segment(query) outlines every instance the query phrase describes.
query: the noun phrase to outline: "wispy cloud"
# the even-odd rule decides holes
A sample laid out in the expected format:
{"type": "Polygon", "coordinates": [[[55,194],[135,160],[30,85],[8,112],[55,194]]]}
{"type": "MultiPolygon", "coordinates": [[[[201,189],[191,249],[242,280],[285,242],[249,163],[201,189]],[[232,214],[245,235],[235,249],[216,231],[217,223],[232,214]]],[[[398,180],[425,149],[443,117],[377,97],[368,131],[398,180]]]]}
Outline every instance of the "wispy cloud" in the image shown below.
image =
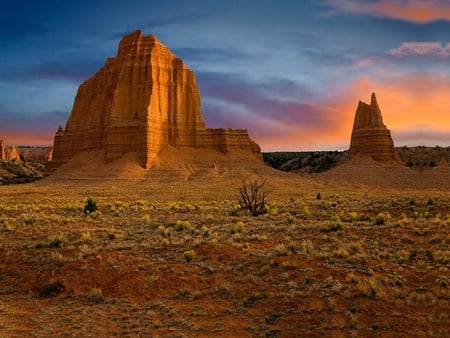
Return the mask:
{"type": "Polygon", "coordinates": [[[146,22],[142,24],[143,28],[147,28],[150,29],[158,27],[163,27],[171,25],[180,24],[186,24],[198,21],[198,20],[203,19],[206,15],[206,13],[198,12],[194,12],[196,13],[184,14],[176,15],[171,17],[158,19],[153,19],[146,22]]]}
{"type": "Polygon", "coordinates": [[[181,14],[168,17],[164,18],[157,18],[142,22],[138,23],[124,31],[124,30],[116,33],[111,36],[112,39],[116,39],[121,38],[125,35],[136,29],[136,27],[145,31],[153,31],[158,28],[163,28],[174,25],[185,25],[194,23],[199,21],[205,18],[208,18],[213,14],[204,12],[195,12],[188,14],[181,14]]]}
{"type": "Polygon", "coordinates": [[[425,55],[431,55],[441,57],[450,57],[450,43],[444,44],[444,45],[438,42],[404,42],[397,48],[387,51],[387,54],[398,56],[420,55],[424,56],[425,55]]]}
{"type": "MultiPolygon", "coordinates": [[[[224,127],[245,128],[249,130],[250,136],[261,145],[264,150],[271,150],[282,149],[286,150],[305,149],[327,149],[338,146],[346,139],[348,131],[341,115],[335,111],[334,104],[330,102],[328,98],[318,97],[309,90],[301,85],[288,79],[270,79],[260,82],[252,82],[236,74],[208,73],[198,73],[198,82],[201,90],[205,119],[209,127],[224,127]]],[[[350,122],[350,118],[345,118],[345,121],[350,122]]]]}
{"type": "Polygon", "coordinates": [[[254,53],[247,53],[236,49],[212,48],[201,48],[185,47],[183,48],[179,48],[171,49],[174,53],[182,58],[185,62],[190,63],[206,62],[210,63],[215,62],[229,62],[235,60],[242,62],[253,62],[262,60],[267,56],[254,53]]]}
{"type": "Polygon", "coordinates": [[[64,126],[64,123],[67,118],[67,112],[55,111],[50,111],[32,115],[22,112],[12,112],[3,110],[0,105],[0,120],[3,122],[0,126],[0,138],[3,138],[7,144],[24,145],[36,145],[47,146],[53,144],[53,137],[59,124],[64,126]]]}
{"type": "Polygon", "coordinates": [[[393,130],[392,135],[396,140],[398,147],[405,144],[414,145],[423,145],[427,146],[444,145],[450,145],[450,127],[445,130],[431,127],[426,125],[420,126],[415,126],[405,129],[393,130]]]}
{"type": "Polygon", "coordinates": [[[450,4],[448,0],[325,0],[325,4],[337,12],[359,14],[397,19],[419,23],[425,23],[440,20],[450,20],[450,4]]]}
{"type": "Polygon", "coordinates": [[[104,61],[102,60],[95,60],[77,60],[49,61],[43,62],[33,66],[29,69],[24,68],[16,69],[6,69],[2,75],[2,81],[13,83],[26,83],[30,81],[52,80],[63,81],[75,84],[79,84],[95,73],[95,71],[101,67],[104,61]]]}

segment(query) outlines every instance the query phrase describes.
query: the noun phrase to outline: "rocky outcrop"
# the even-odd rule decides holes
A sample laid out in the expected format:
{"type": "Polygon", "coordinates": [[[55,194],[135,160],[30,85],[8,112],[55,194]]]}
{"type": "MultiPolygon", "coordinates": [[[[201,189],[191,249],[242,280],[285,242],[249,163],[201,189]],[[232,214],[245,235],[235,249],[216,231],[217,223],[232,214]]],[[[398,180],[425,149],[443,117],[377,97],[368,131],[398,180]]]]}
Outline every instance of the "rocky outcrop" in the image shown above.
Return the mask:
{"type": "Polygon", "coordinates": [[[121,39],[116,57],[107,59],[105,65],[92,77],[80,85],[70,116],[64,128],[60,127],[55,135],[52,160],[47,167],[50,171],[69,161],[76,154],[85,151],[103,150],[106,163],[119,159],[127,152],[137,152],[140,163],[144,168],[150,168],[162,150],[169,147],[213,148],[225,153],[235,149],[245,150],[261,159],[259,146],[251,140],[245,130],[217,129],[207,129],[201,113],[201,100],[194,73],[177,57],[153,35],[143,36],[142,31],[136,31],[121,39]]]}
{"type": "Polygon", "coordinates": [[[51,147],[25,146],[21,146],[23,147],[17,147],[17,150],[19,154],[22,161],[24,162],[47,163],[51,158],[51,147]]]}
{"type": "Polygon", "coordinates": [[[0,140],[0,160],[17,161],[21,161],[20,156],[15,146],[9,147],[6,146],[3,142],[3,140],[0,140]]]}
{"type": "Polygon", "coordinates": [[[7,160],[14,161],[21,161],[20,156],[15,146],[14,145],[9,149],[7,151],[7,160]]]}
{"type": "Polygon", "coordinates": [[[0,140],[0,160],[6,160],[6,148],[3,142],[3,140],[0,140]]]}
{"type": "Polygon", "coordinates": [[[370,105],[359,100],[359,102],[355,115],[348,158],[351,159],[358,155],[369,156],[375,160],[381,162],[400,162],[395,151],[393,141],[389,129],[384,125],[380,109],[378,105],[375,93],[372,93],[370,105]]]}

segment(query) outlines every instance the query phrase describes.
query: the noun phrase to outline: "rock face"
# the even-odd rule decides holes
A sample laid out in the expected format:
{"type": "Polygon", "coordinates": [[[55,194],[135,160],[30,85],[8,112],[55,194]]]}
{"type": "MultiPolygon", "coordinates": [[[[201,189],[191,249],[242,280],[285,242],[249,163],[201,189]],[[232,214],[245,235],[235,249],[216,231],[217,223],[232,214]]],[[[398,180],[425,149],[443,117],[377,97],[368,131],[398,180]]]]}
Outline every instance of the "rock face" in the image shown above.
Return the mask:
{"type": "Polygon", "coordinates": [[[391,161],[400,162],[395,151],[393,141],[389,129],[387,129],[383,122],[380,109],[378,105],[375,93],[372,93],[370,105],[366,103],[359,101],[355,116],[351,139],[350,147],[348,156],[350,159],[358,155],[367,155],[380,162],[389,162],[391,161]]]}
{"type": "Polygon", "coordinates": [[[25,147],[17,147],[17,150],[19,154],[22,161],[25,162],[30,162],[47,163],[51,158],[51,151],[52,151],[51,147],[27,147],[23,146],[25,147]]]}
{"type": "Polygon", "coordinates": [[[9,148],[3,143],[3,140],[0,140],[0,160],[19,161],[21,160],[20,156],[15,146],[13,146],[9,148]]]}
{"type": "Polygon", "coordinates": [[[51,171],[67,162],[77,153],[85,151],[103,150],[106,163],[121,158],[126,152],[138,152],[140,164],[145,168],[150,168],[160,152],[167,147],[213,148],[225,153],[234,149],[243,149],[261,158],[259,146],[251,140],[245,130],[217,129],[207,129],[202,116],[200,96],[194,73],[164,45],[153,35],[143,36],[142,31],[136,31],[121,39],[116,57],[108,58],[104,66],[93,76],[80,85],[76,96],[71,114],[64,129],[60,126],[55,136],[52,158],[47,167],[51,171]]]}
{"type": "Polygon", "coordinates": [[[19,154],[15,146],[14,145],[9,149],[7,151],[7,160],[14,161],[20,161],[21,159],[19,154]]]}
{"type": "Polygon", "coordinates": [[[6,148],[3,142],[3,140],[0,140],[0,160],[6,160],[6,148]]]}

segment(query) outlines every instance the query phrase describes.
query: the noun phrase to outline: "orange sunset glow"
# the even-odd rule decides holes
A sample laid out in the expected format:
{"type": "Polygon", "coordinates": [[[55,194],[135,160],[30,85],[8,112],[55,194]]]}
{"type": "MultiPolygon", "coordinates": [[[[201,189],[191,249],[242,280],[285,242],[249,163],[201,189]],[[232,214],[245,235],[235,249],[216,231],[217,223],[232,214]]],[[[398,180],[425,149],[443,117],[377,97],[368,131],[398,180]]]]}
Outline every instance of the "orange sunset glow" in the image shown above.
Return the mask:
{"type": "Polygon", "coordinates": [[[416,0],[386,0],[372,1],[368,2],[355,0],[328,0],[327,3],[332,6],[340,10],[352,13],[362,13],[370,15],[390,17],[389,18],[405,20],[420,23],[424,23],[439,20],[450,20],[450,4],[445,0],[430,1],[416,0]]]}
{"type": "MultiPolygon", "coordinates": [[[[164,7],[161,15],[131,8],[118,17],[104,18],[100,26],[95,16],[87,29],[73,29],[68,18],[47,9],[41,13],[52,28],[33,29],[42,25],[31,13],[20,13],[30,25],[5,26],[4,32],[16,32],[5,37],[5,48],[1,52],[0,107],[0,136],[7,144],[49,146],[59,125],[64,126],[70,114],[78,86],[103,66],[105,59],[116,54],[119,38],[133,29],[143,27],[146,33],[154,33],[195,72],[202,102],[202,111],[207,125],[212,128],[226,127],[247,129],[251,138],[261,145],[262,151],[303,150],[342,150],[348,148],[354,115],[359,99],[368,103],[372,92],[376,92],[386,126],[391,130],[395,145],[450,145],[450,117],[448,103],[450,43],[449,38],[450,3],[446,0],[327,0],[292,2],[265,2],[252,7],[251,0],[233,8],[225,3],[217,4],[200,1],[178,7],[176,15],[164,7]],[[55,34],[42,34],[47,29],[55,34]]],[[[81,19],[93,11],[72,5],[63,11],[81,19]]]]}
{"type": "Polygon", "coordinates": [[[409,20],[420,23],[430,22],[435,20],[450,19],[450,7],[444,8],[440,8],[432,1],[412,1],[407,4],[401,2],[401,1],[383,0],[378,3],[373,5],[373,10],[378,13],[394,18],[409,20]]]}

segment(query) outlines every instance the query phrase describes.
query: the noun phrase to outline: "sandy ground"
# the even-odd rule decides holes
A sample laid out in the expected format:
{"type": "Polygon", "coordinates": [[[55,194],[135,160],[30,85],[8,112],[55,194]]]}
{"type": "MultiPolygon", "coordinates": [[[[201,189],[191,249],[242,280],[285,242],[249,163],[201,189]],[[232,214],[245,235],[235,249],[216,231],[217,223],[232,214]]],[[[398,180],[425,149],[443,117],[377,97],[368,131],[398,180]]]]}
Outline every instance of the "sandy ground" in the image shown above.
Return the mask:
{"type": "Polygon", "coordinates": [[[194,163],[181,165],[176,161],[167,161],[149,172],[125,161],[90,176],[87,171],[71,169],[32,184],[0,187],[0,337],[93,336],[192,337],[446,337],[450,335],[449,303],[450,297],[450,198],[448,169],[439,167],[428,173],[412,172],[405,168],[380,166],[369,161],[339,168],[324,174],[310,175],[287,174],[257,164],[232,166],[219,156],[200,170],[194,163]],[[267,214],[255,218],[237,210],[238,190],[244,178],[263,180],[270,191],[267,214]],[[88,196],[97,201],[98,211],[88,215],[82,211],[88,196]]]}

